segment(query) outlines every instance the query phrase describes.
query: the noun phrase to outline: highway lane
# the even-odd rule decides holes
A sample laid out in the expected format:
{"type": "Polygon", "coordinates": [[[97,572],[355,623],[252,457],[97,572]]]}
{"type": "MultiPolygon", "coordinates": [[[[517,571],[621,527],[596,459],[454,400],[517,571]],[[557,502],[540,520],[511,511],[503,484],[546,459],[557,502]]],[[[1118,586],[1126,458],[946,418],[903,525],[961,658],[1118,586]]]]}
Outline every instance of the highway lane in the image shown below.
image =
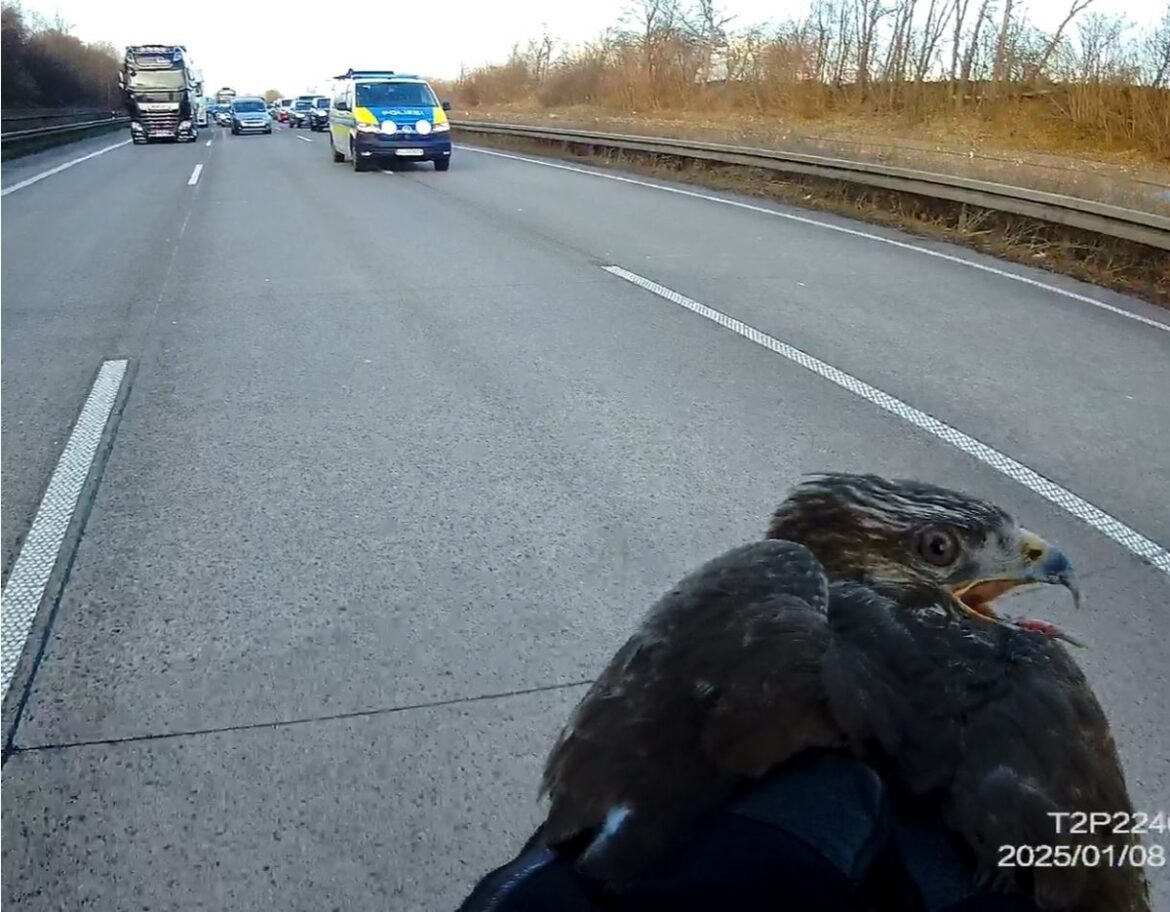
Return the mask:
{"type": "MultiPolygon", "coordinates": [[[[4,405],[0,426],[3,437],[3,579],[7,577],[48,478],[101,361],[122,351],[131,331],[149,322],[162,292],[191,194],[184,182],[207,147],[185,144],[117,148],[3,197],[2,255],[4,275],[2,370],[4,405]]],[[[120,142],[123,137],[116,133],[4,163],[4,188],[120,142]]]]}
{"type": "MultiPolygon", "coordinates": [[[[1021,286],[985,288],[953,264],[908,264],[901,254],[714,205],[461,150],[451,170],[356,175],[330,161],[322,136],[282,132],[270,137],[218,137],[212,146],[120,149],[5,198],[5,227],[25,218],[22,244],[58,244],[61,276],[89,275],[91,297],[54,322],[6,319],[4,390],[50,388],[76,411],[100,358],[127,354],[139,363],[111,457],[4,775],[4,899],[34,907],[438,909],[449,905],[531,827],[538,762],[587,678],[616,647],[649,601],[695,563],[762,530],[771,507],[801,472],[827,467],[919,475],[989,495],[1065,546],[1084,569],[1087,610],[1066,624],[1094,641],[1082,659],[1110,712],[1140,807],[1164,806],[1170,787],[1164,707],[1167,577],[1002,475],[780,358],[602,271],[618,263],[772,332],[1025,460],[1165,543],[1153,500],[1168,482],[1158,450],[1140,467],[1127,453],[1162,423],[1158,403],[1111,409],[1114,480],[1099,479],[1075,447],[1099,444],[1096,413],[1080,415],[1087,437],[1069,440],[1063,400],[1042,395],[1048,382],[1091,407],[1112,397],[1117,375],[1065,370],[1032,347],[1067,348],[1064,332],[1116,350],[1128,368],[1157,381],[1158,335],[1021,286]],[[151,226],[151,257],[122,257],[123,287],[82,239],[110,233],[110,187],[125,224],[151,226]],[[68,363],[47,379],[8,373],[9,344],[68,363]],[[978,342],[980,358],[948,357],[931,348],[960,337],[978,342]],[[152,305],[117,311],[130,286],[154,289],[152,305]],[[64,182],[91,167],[125,168],[87,186],[64,182]],[[1035,360],[1036,380],[1017,391],[1018,357],[1035,360]],[[1022,307],[1044,319],[1015,322],[1020,339],[1002,329],[1022,307]],[[991,331],[971,314],[976,302],[997,315],[991,331]],[[197,186],[185,186],[194,161],[205,164],[197,186]]],[[[48,310],[70,287],[35,297],[46,270],[8,273],[10,230],[5,231],[5,318],[18,291],[48,310]]],[[[1066,619],[1051,592],[1028,599],[1066,619]]],[[[48,448],[52,437],[29,435],[24,452],[48,448]]]]}
{"type": "MultiPolygon", "coordinates": [[[[486,164],[491,180],[441,182],[423,173],[416,178],[457,206],[469,205],[508,221],[514,231],[551,237],[588,250],[797,345],[1040,469],[1105,509],[1125,513],[1135,525],[1160,542],[1170,541],[1170,399],[1170,333],[1025,285],[871,240],[593,176],[492,156],[486,164]]],[[[1024,275],[1151,318],[1170,330],[1170,312],[1040,270],[1025,270],[928,240],[915,245],[1024,275]]],[[[904,235],[826,215],[801,213],[831,225],[850,226],[881,238],[904,235]]]]}

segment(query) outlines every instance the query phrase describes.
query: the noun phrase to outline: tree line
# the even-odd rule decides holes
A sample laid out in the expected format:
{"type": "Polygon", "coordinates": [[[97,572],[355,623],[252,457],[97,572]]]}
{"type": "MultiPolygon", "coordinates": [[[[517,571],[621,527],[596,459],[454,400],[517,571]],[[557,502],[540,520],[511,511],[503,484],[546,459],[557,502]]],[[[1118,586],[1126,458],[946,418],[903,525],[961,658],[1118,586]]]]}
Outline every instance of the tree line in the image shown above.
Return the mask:
{"type": "Polygon", "coordinates": [[[555,109],[579,105],[643,112],[681,110],[746,110],[765,115],[819,117],[852,112],[893,112],[918,118],[964,111],[1006,122],[1018,115],[1021,100],[1042,107],[1043,116],[1070,131],[1135,144],[1160,157],[1170,157],[1170,4],[1158,22],[1138,29],[1121,17],[1094,12],[1092,0],[1072,0],[1057,27],[1044,31],[1028,21],[1018,0],[813,0],[806,15],[778,23],[741,27],[712,0],[634,0],[622,20],[597,40],[580,47],[563,47],[548,33],[515,48],[507,62],[464,72],[453,88],[459,100],[471,106],[530,101],[555,109]]]}
{"type": "Polygon", "coordinates": [[[36,15],[26,14],[18,3],[4,3],[0,9],[0,101],[7,110],[18,108],[70,108],[101,107],[113,110],[120,106],[117,79],[120,66],[120,55],[110,43],[85,43],[69,33],[69,26],[60,20],[47,21],[36,15]]]}

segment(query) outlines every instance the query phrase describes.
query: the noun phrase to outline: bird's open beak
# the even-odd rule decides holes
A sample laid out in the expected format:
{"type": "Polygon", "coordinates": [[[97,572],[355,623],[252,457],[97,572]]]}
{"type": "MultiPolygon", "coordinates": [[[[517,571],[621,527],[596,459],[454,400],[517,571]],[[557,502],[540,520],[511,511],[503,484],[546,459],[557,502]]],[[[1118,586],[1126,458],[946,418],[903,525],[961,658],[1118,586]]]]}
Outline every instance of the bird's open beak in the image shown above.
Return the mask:
{"type": "Polygon", "coordinates": [[[1075,607],[1080,607],[1080,592],[1070,562],[1062,552],[1034,533],[1021,528],[1014,540],[1007,560],[991,575],[962,583],[952,591],[966,615],[982,620],[1006,624],[1062,638],[1077,645],[1081,644],[1058,628],[1046,622],[1002,617],[992,608],[992,602],[1008,592],[1023,586],[1042,584],[1063,585],[1072,595],[1075,607]]]}

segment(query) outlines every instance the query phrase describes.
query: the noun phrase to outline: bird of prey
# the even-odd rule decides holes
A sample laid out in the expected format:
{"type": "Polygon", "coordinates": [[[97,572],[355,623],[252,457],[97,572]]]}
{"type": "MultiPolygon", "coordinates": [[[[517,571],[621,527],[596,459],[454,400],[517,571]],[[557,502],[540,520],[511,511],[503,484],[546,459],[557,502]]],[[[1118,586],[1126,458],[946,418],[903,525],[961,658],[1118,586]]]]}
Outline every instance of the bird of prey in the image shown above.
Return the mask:
{"type": "Polygon", "coordinates": [[[700,567],[657,601],[577,706],[548,757],[540,788],[550,801],[540,840],[553,848],[571,841],[585,845],[576,863],[582,872],[619,892],[668,849],[675,833],[784,761],[811,747],[851,752],[895,779],[899,787],[930,802],[972,851],[980,878],[997,890],[1028,892],[1041,909],[1068,912],[1143,912],[1149,908],[1148,889],[1140,866],[1108,864],[1023,869],[998,867],[1000,846],[1091,843],[1114,856],[1130,835],[1058,833],[1050,812],[1133,813],[1122,770],[1104,713],[1053,624],[1006,617],[993,608],[994,599],[1019,586],[1056,583],[1080,599],[1067,557],[992,503],[926,483],[867,475],[823,474],[799,484],[773,514],[766,539],[738,547],[700,567]]]}

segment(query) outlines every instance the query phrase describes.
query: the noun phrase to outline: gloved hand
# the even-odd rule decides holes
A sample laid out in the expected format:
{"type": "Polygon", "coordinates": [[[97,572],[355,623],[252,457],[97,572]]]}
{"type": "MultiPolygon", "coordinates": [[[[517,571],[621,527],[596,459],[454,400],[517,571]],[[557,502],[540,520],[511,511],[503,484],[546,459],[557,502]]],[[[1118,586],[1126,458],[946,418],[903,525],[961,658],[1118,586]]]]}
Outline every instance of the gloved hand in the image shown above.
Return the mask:
{"type": "Polygon", "coordinates": [[[572,850],[551,850],[541,843],[539,829],[514,859],[484,876],[458,910],[468,912],[738,912],[1036,912],[1033,905],[1021,897],[981,892],[975,884],[965,847],[940,824],[931,820],[905,799],[897,798],[872,768],[848,756],[810,752],[764,778],[740,798],[681,833],[677,847],[627,891],[615,896],[576,872],[572,850]]]}

